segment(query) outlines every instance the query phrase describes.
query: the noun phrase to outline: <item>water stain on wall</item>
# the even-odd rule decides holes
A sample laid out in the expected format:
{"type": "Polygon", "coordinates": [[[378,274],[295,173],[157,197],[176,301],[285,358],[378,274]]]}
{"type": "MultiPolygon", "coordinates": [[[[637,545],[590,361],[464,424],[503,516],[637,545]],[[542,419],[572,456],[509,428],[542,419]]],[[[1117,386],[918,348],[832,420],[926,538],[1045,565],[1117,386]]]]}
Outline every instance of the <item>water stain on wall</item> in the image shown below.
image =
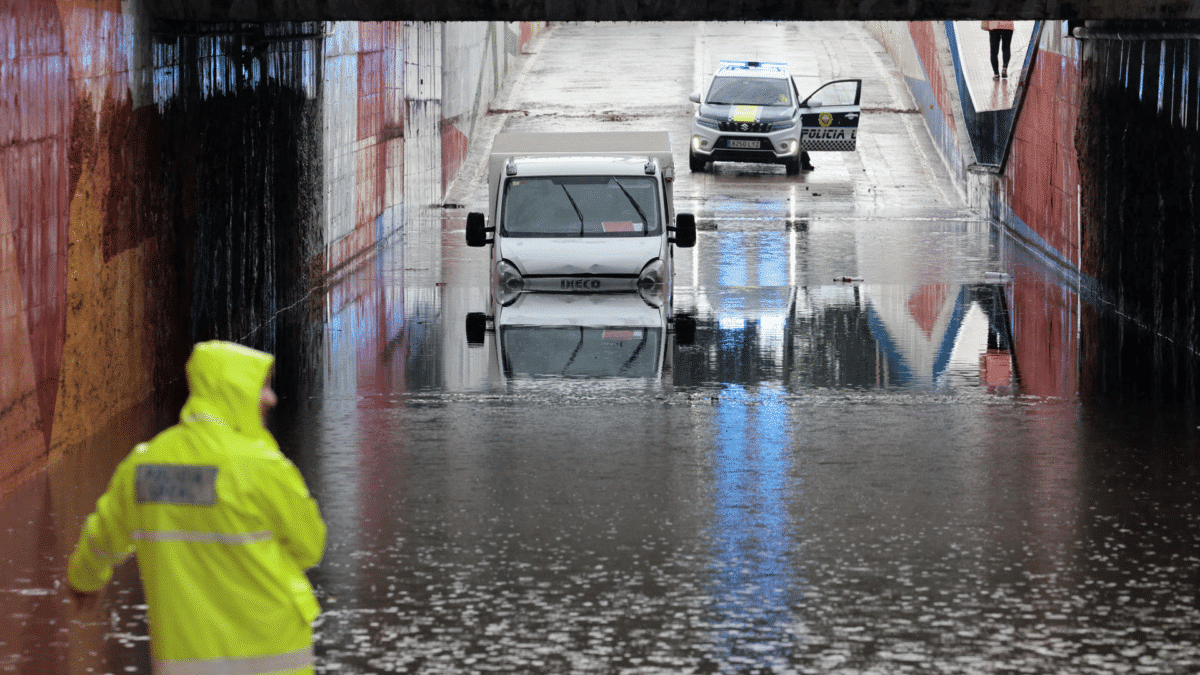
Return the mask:
{"type": "Polygon", "coordinates": [[[5,348],[19,354],[28,365],[8,372],[0,381],[0,429],[13,444],[0,465],[0,489],[22,470],[46,455],[51,439],[51,426],[44,422],[54,417],[61,371],[62,329],[66,314],[66,256],[69,195],[67,161],[72,89],[68,80],[70,67],[59,8],[54,2],[33,0],[15,5],[7,2],[0,10],[0,42],[9,46],[0,57],[0,207],[0,272],[5,288],[0,310],[6,323],[5,348]]]}
{"type": "Polygon", "coordinates": [[[1200,279],[1197,256],[1200,221],[1200,131],[1196,91],[1200,81],[1200,40],[1094,40],[1092,58],[1085,63],[1080,122],[1076,134],[1081,176],[1084,235],[1082,271],[1096,280],[1106,292],[1092,318],[1091,329],[1083,332],[1090,386],[1100,391],[1136,397],[1195,397],[1200,389],[1200,340],[1196,333],[1200,279]]]}

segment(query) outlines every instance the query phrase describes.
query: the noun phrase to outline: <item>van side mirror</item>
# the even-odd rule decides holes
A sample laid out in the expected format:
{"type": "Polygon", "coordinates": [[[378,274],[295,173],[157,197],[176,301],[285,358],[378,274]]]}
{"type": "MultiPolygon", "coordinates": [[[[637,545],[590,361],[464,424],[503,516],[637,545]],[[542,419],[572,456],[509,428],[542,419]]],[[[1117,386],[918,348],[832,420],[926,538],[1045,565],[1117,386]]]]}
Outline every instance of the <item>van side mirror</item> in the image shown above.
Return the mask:
{"type": "Polygon", "coordinates": [[[466,230],[466,242],[468,246],[475,247],[483,247],[493,241],[487,237],[488,233],[493,232],[495,228],[487,228],[485,214],[477,212],[472,212],[467,215],[466,230]]]}
{"type": "Polygon", "coordinates": [[[686,248],[693,247],[696,242],[696,228],[694,215],[690,213],[679,213],[676,217],[676,223],[674,229],[674,237],[669,240],[679,247],[686,248]]]}
{"type": "Polygon", "coordinates": [[[487,329],[488,318],[486,314],[478,312],[471,312],[467,314],[465,321],[465,328],[467,343],[469,347],[475,347],[484,345],[485,336],[487,329]]]}

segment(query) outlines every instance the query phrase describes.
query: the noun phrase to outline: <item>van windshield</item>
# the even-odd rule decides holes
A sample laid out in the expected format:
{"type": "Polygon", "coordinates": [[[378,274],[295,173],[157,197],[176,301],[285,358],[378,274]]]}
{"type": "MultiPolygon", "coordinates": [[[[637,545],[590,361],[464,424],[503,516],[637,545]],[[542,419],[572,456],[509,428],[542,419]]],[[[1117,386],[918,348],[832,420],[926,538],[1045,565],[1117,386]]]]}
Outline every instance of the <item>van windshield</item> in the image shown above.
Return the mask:
{"type": "Polygon", "coordinates": [[[506,184],[501,233],[511,237],[631,237],[656,236],[662,233],[659,212],[656,181],[653,177],[631,176],[570,176],[566,177],[513,177],[506,184]]]}
{"type": "Polygon", "coordinates": [[[657,376],[662,329],[651,327],[626,328],[515,326],[501,328],[500,337],[504,355],[503,366],[507,376],[554,376],[602,378],[607,377],[649,378],[657,376]]]}

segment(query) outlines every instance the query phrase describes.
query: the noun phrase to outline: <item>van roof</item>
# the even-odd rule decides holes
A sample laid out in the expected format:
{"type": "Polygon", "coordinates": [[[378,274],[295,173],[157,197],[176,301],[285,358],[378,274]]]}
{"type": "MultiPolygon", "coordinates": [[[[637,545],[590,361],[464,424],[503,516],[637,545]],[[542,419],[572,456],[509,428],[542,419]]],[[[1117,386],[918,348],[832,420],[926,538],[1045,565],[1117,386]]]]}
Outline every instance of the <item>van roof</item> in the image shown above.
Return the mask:
{"type": "Polygon", "coordinates": [[[498,134],[493,141],[492,154],[508,154],[526,156],[551,155],[592,155],[644,157],[657,153],[670,153],[671,149],[668,131],[614,131],[610,132],[519,132],[498,134]]]}

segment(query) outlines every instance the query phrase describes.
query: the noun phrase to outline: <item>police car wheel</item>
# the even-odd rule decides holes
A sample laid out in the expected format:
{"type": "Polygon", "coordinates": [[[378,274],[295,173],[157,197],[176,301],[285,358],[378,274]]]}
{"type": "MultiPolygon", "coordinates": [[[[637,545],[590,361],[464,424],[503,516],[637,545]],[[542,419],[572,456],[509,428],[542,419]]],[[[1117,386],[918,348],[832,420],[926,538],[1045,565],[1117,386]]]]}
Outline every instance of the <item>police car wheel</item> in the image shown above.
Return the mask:
{"type": "Polygon", "coordinates": [[[692,172],[703,172],[708,161],[698,157],[693,153],[689,152],[689,167],[692,172]]]}
{"type": "Polygon", "coordinates": [[[791,159],[785,161],[785,169],[787,175],[799,175],[801,167],[799,157],[791,159]]]}

